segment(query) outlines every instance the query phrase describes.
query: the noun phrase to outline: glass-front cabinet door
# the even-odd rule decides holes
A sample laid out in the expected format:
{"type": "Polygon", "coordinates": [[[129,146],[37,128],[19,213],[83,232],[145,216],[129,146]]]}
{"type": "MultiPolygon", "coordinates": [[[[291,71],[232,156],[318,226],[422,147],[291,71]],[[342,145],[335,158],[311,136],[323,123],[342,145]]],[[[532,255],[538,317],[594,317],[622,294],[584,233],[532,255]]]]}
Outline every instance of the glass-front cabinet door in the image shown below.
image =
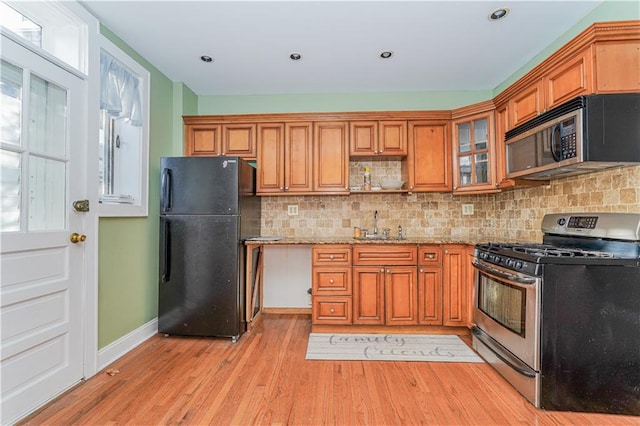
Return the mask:
{"type": "Polygon", "coordinates": [[[454,150],[454,184],[453,188],[454,192],[483,192],[496,191],[495,180],[495,169],[493,155],[494,146],[493,111],[490,112],[454,120],[453,132],[454,150]]]}

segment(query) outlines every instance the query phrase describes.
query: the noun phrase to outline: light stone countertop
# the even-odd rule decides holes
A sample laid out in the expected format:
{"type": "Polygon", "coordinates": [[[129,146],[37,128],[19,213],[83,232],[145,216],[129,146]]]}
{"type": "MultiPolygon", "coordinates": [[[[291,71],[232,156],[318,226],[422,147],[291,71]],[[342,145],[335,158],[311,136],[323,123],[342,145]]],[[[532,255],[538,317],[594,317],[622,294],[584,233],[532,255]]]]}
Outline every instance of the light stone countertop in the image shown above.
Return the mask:
{"type": "Polygon", "coordinates": [[[263,237],[268,240],[249,240],[245,241],[245,245],[309,245],[332,244],[382,244],[405,245],[434,244],[434,245],[455,244],[475,244],[475,241],[445,240],[441,240],[425,237],[410,237],[401,239],[391,238],[386,240],[382,239],[376,239],[345,237],[286,237],[276,240],[270,240],[274,237],[263,237]]]}

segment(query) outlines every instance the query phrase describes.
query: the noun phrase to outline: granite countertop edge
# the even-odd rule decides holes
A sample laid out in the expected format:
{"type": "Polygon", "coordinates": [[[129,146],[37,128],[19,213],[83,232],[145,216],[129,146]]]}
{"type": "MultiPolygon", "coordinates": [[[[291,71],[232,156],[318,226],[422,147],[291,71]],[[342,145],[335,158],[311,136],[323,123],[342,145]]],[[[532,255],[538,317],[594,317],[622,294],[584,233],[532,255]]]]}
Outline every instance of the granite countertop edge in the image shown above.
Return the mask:
{"type": "Polygon", "coordinates": [[[386,240],[374,239],[368,239],[348,237],[283,237],[282,239],[274,240],[246,240],[245,245],[307,245],[330,244],[350,244],[352,245],[365,244],[369,245],[374,244],[407,245],[430,244],[438,245],[449,244],[460,244],[473,245],[479,241],[463,240],[449,240],[425,237],[409,237],[401,239],[390,239],[386,240]]]}

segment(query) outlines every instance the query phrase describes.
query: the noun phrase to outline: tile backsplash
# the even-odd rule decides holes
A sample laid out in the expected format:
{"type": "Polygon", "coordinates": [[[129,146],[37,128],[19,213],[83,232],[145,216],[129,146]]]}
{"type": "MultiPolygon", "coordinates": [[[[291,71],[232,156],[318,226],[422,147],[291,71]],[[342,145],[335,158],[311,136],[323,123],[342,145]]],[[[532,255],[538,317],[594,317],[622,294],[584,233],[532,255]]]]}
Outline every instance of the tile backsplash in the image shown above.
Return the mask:
{"type": "MultiPolygon", "coordinates": [[[[640,166],[615,168],[567,178],[552,180],[550,185],[509,190],[494,194],[474,195],[460,195],[433,193],[418,193],[410,195],[394,194],[354,194],[347,196],[280,196],[262,197],[262,236],[314,237],[353,236],[353,227],[373,229],[374,211],[379,211],[378,229],[391,228],[391,235],[397,235],[397,226],[401,224],[405,236],[432,238],[438,240],[473,242],[488,241],[516,241],[541,242],[540,224],[544,214],[560,212],[627,212],[640,213],[640,166]],[[462,215],[462,204],[474,204],[474,215],[462,215]],[[288,216],[288,205],[298,205],[298,216],[288,216]]],[[[395,177],[396,164],[392,161],[385,163],[375,163],[377,175],[395,177]]],[[[352,165],[351,175],[355,177],[364,164],[352,165]]]]}

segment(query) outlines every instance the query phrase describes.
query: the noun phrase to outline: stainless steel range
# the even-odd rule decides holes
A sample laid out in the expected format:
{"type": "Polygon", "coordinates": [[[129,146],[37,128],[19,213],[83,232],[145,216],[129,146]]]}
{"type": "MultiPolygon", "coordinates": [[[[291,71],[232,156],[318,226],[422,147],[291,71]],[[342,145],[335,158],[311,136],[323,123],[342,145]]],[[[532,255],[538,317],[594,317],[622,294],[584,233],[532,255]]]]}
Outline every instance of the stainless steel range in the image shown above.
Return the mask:
{"type": "Polygon", "coordinates": [[[640,214],[594,213],[547,214],[542,221],[543,244],[488,243],[475,245],[473,262],[475,273],[473,300],[473,346],[488,362],[536,407],[553,410],[598,412],[640,415],[640,214]]]}

